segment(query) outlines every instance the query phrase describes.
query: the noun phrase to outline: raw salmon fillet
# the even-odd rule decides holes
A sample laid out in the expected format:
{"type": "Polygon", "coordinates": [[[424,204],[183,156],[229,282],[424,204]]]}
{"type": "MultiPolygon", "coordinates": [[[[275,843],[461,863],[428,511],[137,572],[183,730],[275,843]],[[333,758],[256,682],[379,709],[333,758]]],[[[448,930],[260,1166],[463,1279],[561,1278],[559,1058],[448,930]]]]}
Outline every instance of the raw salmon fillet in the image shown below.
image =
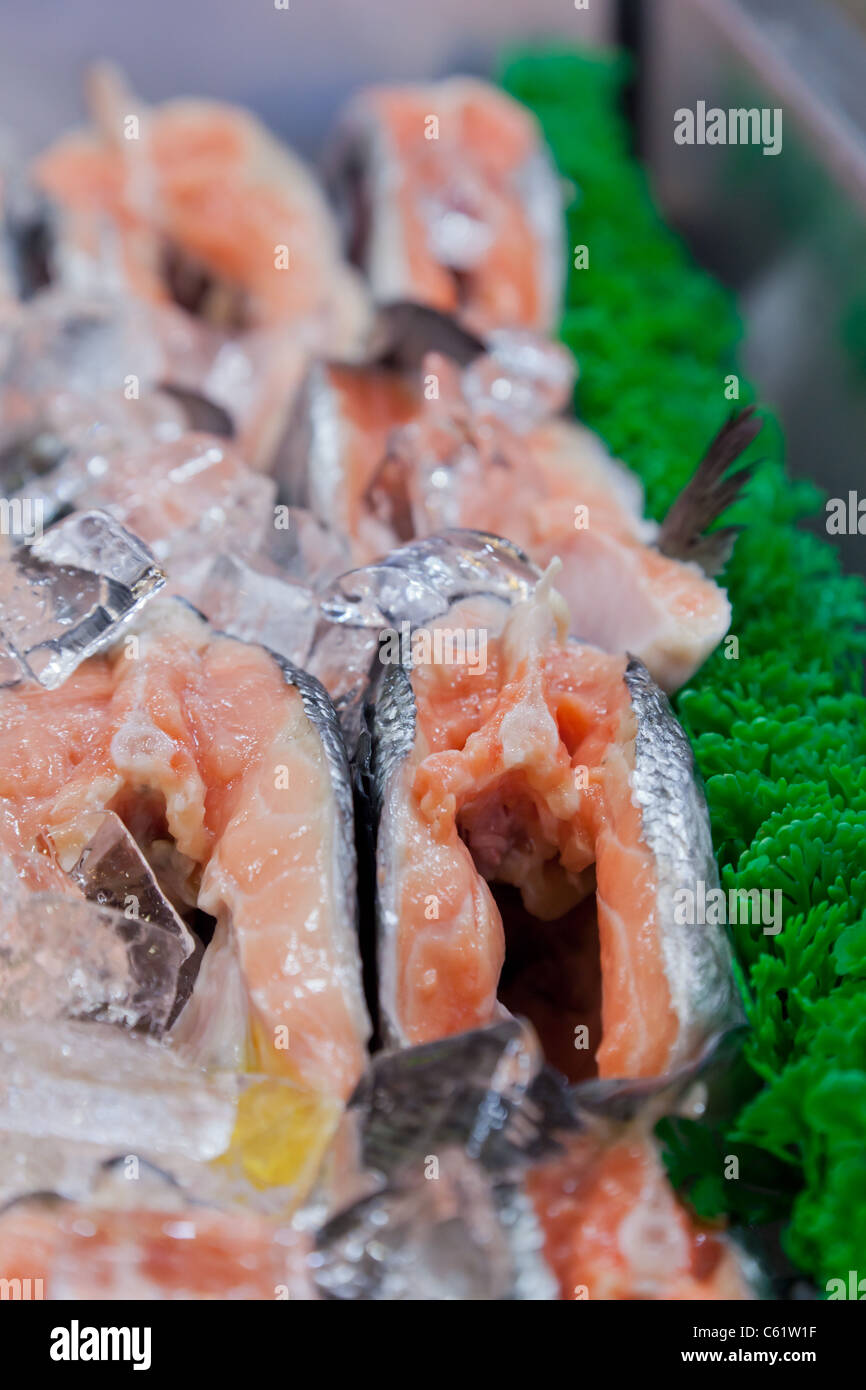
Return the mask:
{"type": "MultiPolygon", "coordinates": [[[[309,376],[299,398],[294,456],[280,478],[294,499],[348,535],[356,564],[368,564],[400,543],[455,528],[479,529],[510,539],[543,569],[555,557],[563,562],[558,584],[569,605],[573,635],[610,652],[629,652],[640,658],[666,691],[676,691],[705,661],[728,631],[731,610],[725,591],[694,560],[663,552],[658,525],[645,519],[643,492],[637,477],[610,455],[602,440],[584,425],[544,415],[517,428],[514,421],[489,409],[498,378],[489,382],[493,395],[479,406],[471,400],[470,372],[487,372],[487,366],[467,368],[462,375],[440,354],[430,353],[418,374],[318,365],[309,376]]],[[[515,386],[504,373],[499,382],[510,390],[515,386]]]]}
{"type": "Polygon", "coordinates": [[[526,1183],[544,1233],[544,1254],[558,1279],[561,1299],[617,1300],[634,1299],[677,1301],[726,1299],[740,1300],[752,1297],[741,1261],[721,1233],[696,1221],[674,1195],[653,1140],[635,1127],[599,1143],[594,1136],[578,1135],[566,1140],[563,1155],[531,1168],[526,1183]]]}
{"type": "Polygon", "coordinates": [[[362,93],[346,110],[334,137],[331,182],[342,202],[349,230],[349,251],[365,271],[377,301],[409,299],[460,314],[477,330],[504,324],[551,330],[558,312],[563,264],[560,188],[533,116],[498,89],[475,79],[455,78],[430,86],[375,88],[362,93]]]}
{"type": "Polygon", "coordinates": [[[56,691],[17,687],[0,692],[2,714],[0,796],[14,820],[19,845],[31,852],[46,836],[63,863],[76,857],[81,847],[80,819],[86,811],[114,808],[132,824],[143,814],[187,862],[197,907],[217,918],[217,927],[191,998],[177,1024],[187,1042],[203,1048],[205,1059],[241,1063],[250,1055],[264,1071],[284,1071],[316,1090],[348,1095],[364,1065],[367,1026],[353,924],[353,853],[325,744],[300,692],[266,650],[215,634],[180,601],[157,601],[120,647],[88,660],[56,691]]]}
{"type": "Polygon", "coordinates": [[[34,177],[61,213],[57,269],[62,284],[105,286],[105,261],[112,265],[111,283],[151,308],[151,330],[166,356],[168,379],[201,390],[231,411],[247,462],[265,469],[285,427],[292,397],[310,357],[318,351],[350,352],[362,338],[368,315],[366,293],[356,273],[342,261],[337,232],[321,190],[304,165],[248,113],[227,104],[189,99],[147,109],[111,68],[95,70],[89,83],[93,126],[62,138],[39,159],[34,177]]]}
{"type": "Polygon", "coordinates": [[[241,1300],[308,1299],[314,1297],[306,1266],[308,1242],[300,1233],[253,1213],[226,1213],[200,1206],[162,1209],[140,1208],[114,1210],[68,1202],[42,1203],[36,1201],[13,1205],[0,1215],[0,1277],[9,1280],[40,1280],[41,1297],[52,1300],[117,1300],[190,1299],[241,1300]]]}
{"type": "MultiPolygon", "coordinates": [[[[595,891],[600,951],[601,1029],[590,1041],[599,1077],[654,1077],[671,1070],[737,1014],[728,943],[721,928],[679,926],[674,908],[676,888],[716,877],[705,805],[694,783],[691,753],[662,696],[641,665],[563,640],[563,600],[549,591],[547,577],[530,600],[515,605],[500,633],[486,631],[486,664],[437,661],[386,670],[377,731],[381,805],[377,865],[380,906],[380,1000],[396,1041],[422,1043],[491,1022],[498,1015],[497,991],[507,950],[501,917],[488,883],[514,885],[540,936],[548,923],[579,907],[595,891]]],[[[453,634],[477,620],[458,604],[432,627],[453,634]]]]}

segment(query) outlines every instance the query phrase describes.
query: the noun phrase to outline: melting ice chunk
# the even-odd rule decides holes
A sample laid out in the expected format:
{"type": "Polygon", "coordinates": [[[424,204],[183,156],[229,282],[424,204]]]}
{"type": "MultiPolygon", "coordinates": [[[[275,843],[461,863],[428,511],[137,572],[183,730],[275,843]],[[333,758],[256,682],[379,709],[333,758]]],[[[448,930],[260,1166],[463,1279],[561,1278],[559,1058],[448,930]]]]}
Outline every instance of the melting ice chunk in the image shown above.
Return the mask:
{"type": "Polygon", "coordinates": [[[148,309],[131,299],[100,293],[74,293],[54,287],[36,297],[18,321],[9,361],[0,384],[3,396],[4,417],[30,402],[41,402],[51,393],[61,391],[77,396],[101,392],[121,394],[130,375],[145,386],[157,380],[163,371],[163,351],[154,333],[148,309]]]}
{"type": "Polygon", "coordinates": [[[337,1121],[337,1103],[298,1087],[289,1079],[198,1068],[164,1041],[95,1022],[62,1020],[47,1028],[40,1019],[4,1024],[0,1032],[0,1204],[26,1193],[47,1189],[78,1200],[91,1196],[99,1165],[114,1169],[120,1198],[138,1204],[153,1164],[160,1170],[162,1188],[173,1180],[193,1192],[198,1201],[225,1207],[252,1207],[262,1211],[285,1212],[307,1194],[337,1121]]]}
{"type": "Polygon", "coordinates": [[[145,545],[107,514],[95,511],[73,514],[31,544],[16,548],[0,566],[0,682],[9,685],[30,677],[51,690],[61,684],[81,662],[116,637],[121,626],[164,585],[165,577],[145,545]]]}
{"type": "Polygon", "coordinates": [[[298,665],[305,666],[316,624],[318,607],[312,591],[301,583],[282,577],[264,562],[234,554],[226,553],[218,556],[201,586],[197,604],[213,626],[243,640],[261,643],[298,665]]]}
{"type": "Polygon", "coordinates": [[[330,1213],[317,1238],[316,1279],[322,1290],[339,1299],[450,1299],[545,1298],[555,1297],[555,1286],[541,1255],[541,1237],[520,1185],[521,1172],[550,1144],[549,1129],[567,1115],[565,1094],[542,1065],[539,1045],[530,1028],[515,1020],[375,1059],[350,1100],[329,1174],[330,1213]]]}
{"type": "Polygon", "coordinates": [[[260,552],[286,576],[318,588],[345,573],[351,562],[349,548],[346,540],[304,508],[292,507],[285,509],[285,524],[278,527],[275,523],[264,536],[260,552]]]}
{"type": "Polygon", "coordinates": [[[506,1231],[499,1220],[494,1194],[480,1167],[458,1151],[442,1151],[435,1157],[440,1169],[434,1182],[426,1180],[423,1171],[403,1187],[374,1194],[326,1223],[318,1235],[316,1253],[313,1257],[314,1277],[320,1290],[342,1300],[407,1301],[497,1300],[513,1296],[514,1268],[506,1231]]]}
{"type": "Polygon", "coordinates": [[[498,329],[487,336],[487,354],[477,358],[464,369],[461,381],[462,396],[478,416],[495,415],[519,433],[524,433],[538,423],[562,410],[570,399],[576,374],[576,363],[566,348],[546,340],[528,330],[498,329]]]}
{"type": "Polygon", "coordinates": [[[84,836],[89,837],[69,875],[89,900],[156,925],[177,939],[181,947],[183,963],[178,975],[176,999],[166,1026],[174,1021],[191,993],[201,962],[204,950],[203,944],[190,931],[162,890],[151,866],[126,826],[113,811],[86,814],[66,831],[67,840],[79,844],[84,836]]]}
{"type": "Polygon", "coordinates": [[[181,942],[185,960],[194,952],[196,942],[186,925],[162,892],[151,868],[123,821],[113,811],[89,813],[74,824],[80,836],[89,837],[70,873],[87,898],[104,906],[132,914],[146,922],[154,923],[176,937],[181,942]]]}
{"type": "Polygon", "coordinates": [[[330,618],[320,624],[306,667],[325,686],[335,705],[343,733],[350,751],[355,749],[360,731],[363,698],[368,686],[379,645],[378,633],[370,627],[333,626],[330,618]]]}
{"type": "Polygon", "coordinates": [[[94,1019],[160,1034],[167,1026],[175,1006],[181,968],[186,957],[185,944],[177,934],[161,926],[70,895],[39,892],[5,905],[0,922],[0,1017],[11,1022],[33,1019],[49,1022],[64,1018],[94,1019]]]}
{"type": "Polygon", "coordinates": [[[168,392],[159,391],[131,401],[116,394],[83,396],[58,393],[49,400],[28,426],[12,432],[3,431],[4,441],[0,450],[0,487],[21,507],[38,505],[47,521],[72,505],[102,507],[99,490],[121,454],[168,446],[186,431],[185,410],[168,392]]]}
{"type": "Polygon", "coordinates": [[[346,571],[348,551],[342,539],[302,508],[278,508],[285,525],[260,527],[255,545],[238,545],[217,555],[200,585],[189,595],[214,627],[244,640],[261,643],[296,664],[306,667],[319,616],[316,590],[346,571]]]}
{"type": "Polygon", "coordinates": [[[198,604],[200,587],[216,555],[227,550],[256,551],[274,522],[275,482],[246,468],[235,448],[220,439],[183,432],[175,440],[120,449],[104,459],[100,472],[89,466],[89,476],[76,495],[76,504],[107,512],[150,547],[177,592],[198,604]]]}
{"type": "Polygon", "coordinates": [[[165,1046],[150,1039],[98,1023],[61,1019],[48,1030],[42,1021],[33,1019],[5,1025],[0,1035],[0,1133],[107,1147],[114,1152],[147,1154],[156,1160],[170,1155],[203,1163],[227,1151],[235,1126],[240,1079],[226,1073],[207,1078],[200,1069],[188,1066],[165,1046]]]}
{"type": "Polygon", "coordinates": [[[520,1163],[543,1142],[538,1127],[551,1105],[546,1095],[541,1106],[534,1098],[541,1085],[541,1053],[533,1031],[522,1022],[509,1018],[501,1023],[425,1045],[378,1056],[364,1075],[351,1100],[346,1122],[356,1127],[362,1166],[390,1178],[421,1164],[437,1145],[458,1146],[474,1159],[482,1159],[487,1167],[505,1169],[520,1163]]]}
{"type": "Polygon", "coordinates": [[[322,615],[330,622],[347,627],[382,628],[405,620],[414,625],[427,623],[444,614],[455,601],[471,594],[494,596],[511,603],[530,596],[540,573],[513,543],[480,531],[455,529],[399,547],[380,563],[348,572],[322,594],[322,615]]]}

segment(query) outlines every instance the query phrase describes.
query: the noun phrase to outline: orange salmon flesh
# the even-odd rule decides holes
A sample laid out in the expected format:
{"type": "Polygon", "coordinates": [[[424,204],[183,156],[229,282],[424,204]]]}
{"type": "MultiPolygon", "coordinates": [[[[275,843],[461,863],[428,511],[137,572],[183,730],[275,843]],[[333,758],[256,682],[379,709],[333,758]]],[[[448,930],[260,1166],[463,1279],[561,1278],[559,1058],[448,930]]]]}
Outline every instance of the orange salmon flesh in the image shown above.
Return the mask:
{"type": "Polygon", "coordinates": [[[425,401],[418,381],[379,371],[326,368],[323,377],[338,433],[340,491],[319,496],[312,478],[314,510],[348,535],[356,565],[367,564],[397,544],[444,529],[436,507],[439,495],[427,474],[437,463],[449,496],[447,526],[484,530],[513,541],[543,570],[555,557],[563,562],[556,584],[571,609],[572,632],[584,642],[638,656],[666,691],[677,690],[709,656],[728,631],[731,610],[725,592],[696,565],[669,558],[651,544],[653,527],[642,518],[643,497],[635,478],[608,453],[601,440],[583,425],[559,420],[545,421],[521,436],[496,421],[471,421],[448,387],[455,369],[437,354],[430,354],[423,371],[435,370],[443,400],[425,401]],[[468,463],[463,445],[473,446],[475,457],[468,463]]]}
{"type": "Polygon", "coordinates": [[[399,862],[395,866],[395,962],[390,983],[396,1017],[408,1042],[421,1043],[491,1022],[506,951],[502,920],[486,879],[515,886],[542,936],[549,922],[580,906],[595,889],[602,987],[600,1035],[590,1039],[600,1077],[649,1077],[665,1073],[677,1051],[678,1031],[659,940],[655,869],[630,790],[636,723],[623,677],[626,660],[587,648],[554,644],[537,657],[494,636],[488,639],[486,671],[434,663],[413,668],[412,683],[417,709],[416,743],[398,773],[399,862]]]}
{"type": "Polygon", "coordinates": [[[289,1227],[277,1228],[265,1218],[248,1212],[225,1214],[205,1208],[112,1210],[65,1202],[53,1208],[21,1203],[0,1214],[0,1268],[6,1280],[41,1280],[41,1296],[50,1299],[134,1300],[139,1299],[239,1299],[312,1298],[312,1290],[304,1265],[309,1243],[289,1227]]]}
{"type": "Polygon", "coordinates": [[[342,958],[337,938],[340,906],[345,887],[334,864],[335,806],[324,753],[298,693],[265,650],[213,634],[192,612],[167,599],[151,607],[145,631],[109,653],[89,659],[56,691],[18,687],[0,692],[0,794],[14,814],[18,844],[31,851],[48,835],[59,855],[77,848],[75,823],[85,812],[108,808],[128,817],[138,804],[161,803],[167,835],[200,872],[198,907],[217,918],[240,968],[257,1063],[266,1071],[285,1071],[313,1089],[348,1095],[363,1068],[366,1053],[360,985],[342,958]]]}
{"type": "Polygon", "coordinates": [[[477,330],[505,323],[548,330],[554,322],[558,287],[551,283],[550,253],[533,222],[533,206],[520,176],[532,156],[538,158],[543,147],[536,121],[518,103],[485,84],[461,78],[429,88],[377,88],[365,94],[346,119],[347,128],[359,123],[372,142],[370,157],[373,167],[365,195],[370,204],[369,243],[363,252],[364,266],[379,299],[408,298],[448,312],[458,311],[477,330]],[[441,200],[444,207],[480,223],[483,251],[462,267],[453,267],[430,234],[431,207],[441,200]],[[383,167],[388,170],[387,197],[376,195],[383,167]]]}
{"type": "Polygon", "coordinates": [[[558,1280],[560,1299],[620,1300],[645,1299],[677,1301],[727,1299],[741,1300],[751,1297],[737,1257],[718,1232],[693,1220],[674,1194],[653,1141],[636,1132],[599,1145],[595,1137],[578,1136],[567,1141],[564,1155],[531,1169],[527,1186],[543,1231],[545,1255],[558,1280]]]}

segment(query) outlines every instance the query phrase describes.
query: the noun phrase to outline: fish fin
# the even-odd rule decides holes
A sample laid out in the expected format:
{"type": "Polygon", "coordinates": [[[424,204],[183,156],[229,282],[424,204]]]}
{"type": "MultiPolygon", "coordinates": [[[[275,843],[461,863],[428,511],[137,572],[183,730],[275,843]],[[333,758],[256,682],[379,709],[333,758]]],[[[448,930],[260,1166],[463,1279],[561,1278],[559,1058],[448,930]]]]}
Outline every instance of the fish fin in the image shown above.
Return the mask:
{"type": "Polygon", "coordinates": [[[706,534],[706,528],[737,500],[744,486],[751,478],[755,465],[751,463],[729,475],[728,470],[759,434],[763,424],[753,404],[730,417],[715,436],[695,473],[674,502],[661,525],[657,542],[658,549],[669,558],[697,563],[709,577],[717,574],[730,557],[740,527],[731,526],[706,534]]]}
{"type": "Polygon", "coordinates": [[[223,407],[202,393],[164,380],[158,386],[158,390],[176,400],[186,414],[188,428],[193,431],[205,433],[229,439],[233,438],[236,433],[232,417],[223,407]]]}
{"type": "MultiPolygon", "coordinates": [[[[724,1089],[725,1081],[748,1036],[748,1026],[735,1019],[709,1036],[693,1056],[681,1062],[665,1076],[633,1079],[594,1079],[578,1083],[569,1089],[570,1100],[578,1121],[594,1118],[617,1124],[629,1124],[641,1117],[649,1128],[662,1117],[674,1114],[688,1114],[696,1083],[702,1083],[710,1100],[724,1089]]],[[[705,1097],[704,1108],[710,1102],[705,1097]]]]}
{"type": "Polygon", "coordinates": [[[486,351],[484,341],[463,327],[454,317],[430,306],[406,300],[399,300],[378,306],[368,343],[368,354],[371,362],[400,371],[419,370],[427,353],[438,352],[462,368],[486,351]]]}

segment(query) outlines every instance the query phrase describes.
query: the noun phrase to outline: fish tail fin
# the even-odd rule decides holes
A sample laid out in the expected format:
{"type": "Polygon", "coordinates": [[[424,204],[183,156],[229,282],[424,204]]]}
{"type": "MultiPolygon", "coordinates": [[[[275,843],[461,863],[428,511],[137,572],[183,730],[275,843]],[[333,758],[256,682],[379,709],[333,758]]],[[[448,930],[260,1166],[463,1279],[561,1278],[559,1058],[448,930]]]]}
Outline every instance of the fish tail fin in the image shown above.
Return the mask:
{"type": "Polygon", "coordinates": [[[763,424],[753,404],[732,415],[714,437],[695,473],[674,502],[661,525],[657,543],[661,552],[670,558],[698,563],[709,576],[717,574],[729,560],[740,526],[727,526],[707,534],[706,529],[737,500],[753,472],[755,465],[749,464],[732,473],[728,471],[759,434],[763,424]]]}

